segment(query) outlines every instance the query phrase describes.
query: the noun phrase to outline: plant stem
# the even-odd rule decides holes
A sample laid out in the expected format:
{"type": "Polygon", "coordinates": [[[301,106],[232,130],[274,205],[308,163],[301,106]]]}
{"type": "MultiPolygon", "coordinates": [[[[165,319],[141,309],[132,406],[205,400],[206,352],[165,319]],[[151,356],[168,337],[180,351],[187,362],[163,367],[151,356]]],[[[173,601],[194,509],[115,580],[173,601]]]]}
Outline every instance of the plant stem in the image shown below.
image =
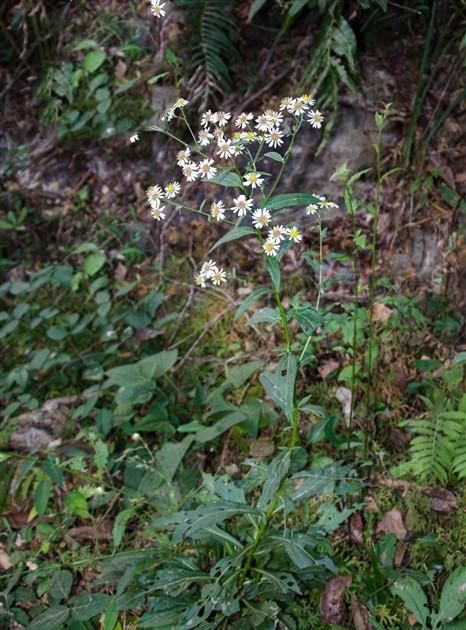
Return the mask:
{"type": "Polygon", "coordinates": [[[297,123],[293,130],[291,139],[287,150],[284,157],[281,167],[273,184],[269,192],[265,198],[264,203],[264,208],[272,196],[276,188],[279,183],[285,169],[290,156],[293,145],[297,134],[302,125],[302,117],[297,123]]]}
{"type": "Polygon", "coordinates": [[[287,352],[290,352],[290,348],[291,344],[288,324],[287,320],[286,313],[282,304],[279,293],[274,287],[273,291],[275,299],[280,316],[282,329],[284,334],[286,344],[287,352]]]}

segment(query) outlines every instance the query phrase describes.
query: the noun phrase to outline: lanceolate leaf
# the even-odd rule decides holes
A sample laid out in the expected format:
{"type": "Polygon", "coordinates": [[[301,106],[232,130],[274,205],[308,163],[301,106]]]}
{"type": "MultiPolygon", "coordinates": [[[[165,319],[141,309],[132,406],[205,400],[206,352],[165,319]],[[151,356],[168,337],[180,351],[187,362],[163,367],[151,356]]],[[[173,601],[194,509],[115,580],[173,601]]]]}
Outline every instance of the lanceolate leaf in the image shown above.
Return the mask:
{"type": "Polygon", "coordinates": [[[267,257],[266,260],[266,268],[271,278],[273,286],[278,293],[280,289],[281,275],[279,262],[277,258],[267,257]]]}
{"type": "Polygon", "coordinates": [[[238,319],[260,299],[264,295],[268,293],[268,290],[265,288],[259,288],[254,291],[245,298],[241,304],[236,312],[234,317],[234,321],[238,319]]]}
{"type": "Polygon", "coordinates": [[[252,227],[246,226],[239,226],[234,228],[228,232],[216,242],[210,250],[211,251],[215,250],[220,246],[226,243],[248,236],[255,235],[256,231],[252,227]]]}
{"type": "Polygon", "coordinates": [[[246,419],[245,415],[238,411],[236,411],[225,416],[212,426],[204,428],[198,432],[195,436],[196,441],[202,443],[208,442],[216,438],[233,426],[242,422],[246,419]]]}
{"type": "Polygon", "coordinates": [[[237,173],[227,171],[219,173],[209,180],[209,183],[213,183],[227,187],[235,187],[242,188],[242,181],[237,173]]]}
{"type": "Polygon", "coordinates": [[[297,369],[297,362],[296,357],[292,354],[288,352],[280,361],[275,372],[263,372],[260,376],[260,381],[267,393],[272,399],[284,412],[286,416],[291,422],[293,413],[294,403],[294,394],[297,369]]]}
{"type": "Polygon", "coordinates": [[[426,596],[418,582],[412,578],[407,576],[397,579],[391,588],[392,593],[400,597],[419,623],[422,624],[423,628],[426,628],[429,614],[427,600],[426,596]]]}
{"type": "Polygon", "coordinates": [[[466,567],[459,567],[450,575],[446,581],[441,594],[439,609],[438,614],[433,616],[434,628],[440,627],[445,623],[453,620],[462,612],[466,605],[466,567]]]}
{"type": "Polygon", "coordinates": [[[314,195],[306,193],[288,193],[274,196],[262,205],[270,210],[277,210],[294,206],[306,206],[310,204],[314,204],[319,202],[319,198],[314,195]]]}
{"type": "Polygon", "coordinates": [[[266,510],[289,470],[291,457],[290,456],[290,451],[281,454],[273,460],[268,471],[268,475],[263,487],[262,493],[257,504],[257,508],[261,510],[266,510]]]}
{"type": "Polygon", "coordinates": [[[28,626],[30,630],[53,630],[64,627],[64,625],[70,614],[70,609],[65,606],[55,606],[57,607],[50,608],[46,610],[33,620],[28,626]]]}

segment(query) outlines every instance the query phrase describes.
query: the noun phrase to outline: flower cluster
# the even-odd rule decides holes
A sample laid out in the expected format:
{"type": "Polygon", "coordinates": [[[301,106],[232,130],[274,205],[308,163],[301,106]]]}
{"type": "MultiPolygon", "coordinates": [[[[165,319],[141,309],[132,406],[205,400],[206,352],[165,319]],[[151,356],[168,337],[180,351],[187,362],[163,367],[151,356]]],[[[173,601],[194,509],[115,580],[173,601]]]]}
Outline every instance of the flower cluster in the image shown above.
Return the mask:
{"type": "Polygon", "coordinates": [[[263,245],[263,251],[268,256],[274,257],[278,256],[282,242],[288,239],[294,242],[300,242],[302,239],[302,235],[296,225],[289,228],[282,225],[275,225],[269,230],[267,238],[263,245]]]}
{"type": "Polygon", "coordinates": [[[311,215],[315,215],[320,210],[324,210],[330,208],[338,208],[337,204],[328,200],[325,196],[316,195],[318,202],[309,204],[306,208],[306,214],[311,215]]]}
{"type": "Polygon", "coordinates": [[[202,288],[206,288],[207,281],[209,281],[215,286],[220,286],[221,284],[226,282],[226,274],[223,269],[218,267],[214,261],[208,260],[203,264],[199,273],[195,277],[195,283],[202,288]]]}

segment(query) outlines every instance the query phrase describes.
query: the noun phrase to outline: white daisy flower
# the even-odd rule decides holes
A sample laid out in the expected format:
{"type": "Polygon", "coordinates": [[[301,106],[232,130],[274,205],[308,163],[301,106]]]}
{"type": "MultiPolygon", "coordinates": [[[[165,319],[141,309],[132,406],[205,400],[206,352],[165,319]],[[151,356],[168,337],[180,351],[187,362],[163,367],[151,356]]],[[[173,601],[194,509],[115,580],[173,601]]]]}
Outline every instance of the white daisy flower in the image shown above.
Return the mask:
{"type": "Polygon", "coordinates": [[[192,182],[196,180],[199,175],[199,171],[198,167],[195,162],[190,161],[185,164],[182,169],[183,170],[183,174],[188,182],[192,182]]]}
{"type": "Polygon", "coordinates": [[[248,126],[249,122],[253,119],[253,114],[251,113],[242,113],[236,118],[235,122],[235,126],[239,128],[244,129],[248,126]]]}
{"type": "Polygon", "coordinates": [[[214,177],[217,172],[217,168],[212,166],[214,162],[212,159],[206,158],[200,162],[198,166],[200,175],[204,179],[210,179],[214,177]]]}
{"type": "Polygon", "coordinates": [[[278,127],[270,130],[268,134],[265,135],[265,141],[268,146],[273,148],[277,148],[283,144],[283,138],[284,134],[278,127]]]}
{"type": "Polygon", "coordinates": [[[179,166],[183,166],[189,162],[190,161],[191,151],[189,147],[185,149],[180,151],[176,154],[177,165],[179,166]]]}
{"type": "Polygon", "coordinates": [[[260,114],[255,120],[256,124],[255,126],[259,131],[263,132],[267,132],[272,125],[265,114],[260,114]]]}
{"type": "Polygon", "coordinates": [[[339,208],[337,204],[328,200],[327,200],[325,196],[319,196],[319,204],[318,204],[321,209],[335,208],[339,208]]]}
{"type": "Polygon", "coordinates": [[[218,270],[218,268],[215,262],[211,260],[209,260],[202,264],[200,273],[203,275],[207,278],[211,278],[214,272],[218,270]]]}
{"type": "Polygon", "coordinates": [[[171,199],[176,197],[180,192],[181,191],[181,187],[179,183],[177,181],[173,181],[166,186],[164,190],[165,190],[165,196],[167,199],[171,199]]]}
{"type": "Polygon", "coordinates": [[[274,241],[278,243],[287,238],[288,232],[287,228],[282,225],[278,225],[271,228],[268,235],[267,240],[274,241]]]}
{"type": "Polygon", "coordinates": [[[149,186],[146,191],[146,193],[149,204],[153,205],[154,204],[160,204],[160,201],[163,199],[164,195],[162,188],[157,185],[155,186],[149,186]]]}
{"type": "Polygon", "coordinates": [[[213,124],[216,122],[216,118],[214,113],[210,110],[208,110],[202,114],[201,119],[201,125],[206,128],[209,124],[213,124]]]}
{"type": "Polygon", "coordinates": [[[218,140],[218,153],[222,159],[223,158],[227,159],[233,156],[237,153],[236,149],[232,145],[232,141],[229,139],[222,139],[224,138],[218,140]]]}
{"type": "Polygon", "coordinates": [[[256,172],[250,172],[245,175],[243,183],[246,186],[251,186],[252,191],[253,190],[257,187],[259,187],[264,183],[264,179],[260,177],[260,174],[256,172]]]}
{"type": "Polygon", "coordinates": [[[207,146],[210,144],[214,137],[215,136],[206,129],[204,129],[199,131],[198,138],[198,143],[202,146],[207,146]]]}
{"type": "Polygon", "coordinates": [[[213,285],[218,286],[219,286],[223,283],[226,283],[226,272],[221,268],[219,268],[214,271],[211,277],[211,281],[213,285]]]}
{"type": "Polygon", "coordinates": [[[175,113],[176,109],[175,107],[170,107],[166,112],[164,116],[162,116],[162,121],[166,121],[169,122],[175,117],[175,113]]]}
{"type": "Polygon", "coordinates": [[[163,17],[165,16],[166,12],[164,8],[163,7],[165,6],[165,2],[161,2],[161,0],[150,0],[151,2],[151,11],[154,16],[158,18],[163,17]]]}
{"type": "Polygon", "coordinates": [[[162,206],[158,205],[160,206],[152,206],[151,209],[151,215],[154,219],[159,221],[166,218],[165,211],[165,206],[162,206]]]}
{"type": "Polygon", "coordinates": [[[288,234],[289,238],[293,241],[296,242],[300,242],[302,239],[302,235],[299,231],[297,227],[298,226],[293,226],[293,227],[289,229],[288,234]]]}
{"type": "Polygon", "coordinates": [[[294,115],[297,116],[304,114],[308,106],[299,99],[291,99],[291,101],[288,106],[288,112],[294,115]]]}
{"type": "Polygon", "coordinates": [[[264,113],[264,114],[269,122],[272,126],[279,126],[283,121],[283,114],[274,110],[270,109],[267,109],[264,113]]]}
{"type": "Polygon", "coordinates": [[[258,139],[258,135],[253,131],[248,131],[246,132],[241,132],[239,136],[241,140],[246,140],[244,141],[250,142],[254,141],[258,139]]]}
{"type": "Polygon", "coordinates": [[[281,112],[282,111],[287,110],[288,112],[288,108],[290,104],[293,99],[290,97],[286,97],[281,100],[279,108],[281,112]]]}
{"type": "Polygon", "coordinates": [[[308,94],[304,94],[300,97],[299,97],[302,102],[308,106],[312,106],[315,105],[315,99],[314,99],[308,94]]]}
{"type": "Polygon", "coordinates": [[[201,287],[202,288],[206,288],[206,276],[201,273],[195,275],[194,280],[196,285],[201,287]]]}
{"type": "Polygon", "coordinates": [[[318,209],[318,205],[314,203],[312,203],[308,205],[305,210],[307,215],[314,215],[317,213],[318,209]]]}
{"type": "Polygon", "coordinates": [[[324,123],[324,117],[320,111],[318,110],[310,110],[309,114],[307,119],[313,128],[320,129],[322,126],[323,121],[324,123]]]}
{"type": "Polygon", "coordinates": [[[253,200],[248,198],[244,195],[240,195],[233,200],[233,205],[231,209],[236,214],[241,217],[246,215],[248,211],[252,209],[253,204],[253,200]]]}
{"type": "Polygon", "coordinates": [[[220,200],[221,201],[214,201],[211,206],[210,211],[211,216],[214,220],[219,221],[223,220],[225,217],[225,211],[224,202],[220,200]]]}
{"type": "Polygon", "coordinates": [[[176,108],[183,108],[190,103],[189,102],[189,101],[183,98],[179,98],[175,101],[174,106],[176,108]]]}
{"type": "Polygon", "coordinates": [[[252,216],[253,224],[255,228],[260,229],[268,226],[271,220],[271,216],[270,212],[266,209],[258,209],[253,212],[252,216]]]}
{"type": "Polygon", "coordinates": [[[267,256],[271,256],[275,257],[278,253],[280,248],[280,243],[276,241],[268,240],[263,244],[263,250],[267,256]]]}
{"type": "Polygon", "coordinates": [[[135,142],[139,141],[139,137],[138,133],[134,133],[136,134],[131,135],[129,139],[130,143],[137,143],[135,142]]]}
{"type": "Polygon", "coordinates": [[[218,111],[214,113],[215,121],[220,127],[224,127],[227,123],[228,121],[231,117],[231,113],[226,112],[222,111],[218,111]]]}

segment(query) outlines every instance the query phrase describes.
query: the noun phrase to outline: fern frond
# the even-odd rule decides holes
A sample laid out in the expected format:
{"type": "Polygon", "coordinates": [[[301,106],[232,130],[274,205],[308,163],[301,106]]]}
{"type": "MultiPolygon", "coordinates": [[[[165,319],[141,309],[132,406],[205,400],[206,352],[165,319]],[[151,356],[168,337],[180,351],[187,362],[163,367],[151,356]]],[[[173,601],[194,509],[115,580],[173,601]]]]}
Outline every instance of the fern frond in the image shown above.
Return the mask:
{"type": "Polygon", "coordinates": [[[232,0],[177,0],[176,5],[185,11],[187,19],[191,27],[191,71],[195,80],[191,83],[194,101],[201,96],[205,107],[212,91],[222,92],[230,90],[232,84],[230,70],[230,61],[239,57],[235,41],[237,30],[237,25],[232,12],[232,0]]]}

